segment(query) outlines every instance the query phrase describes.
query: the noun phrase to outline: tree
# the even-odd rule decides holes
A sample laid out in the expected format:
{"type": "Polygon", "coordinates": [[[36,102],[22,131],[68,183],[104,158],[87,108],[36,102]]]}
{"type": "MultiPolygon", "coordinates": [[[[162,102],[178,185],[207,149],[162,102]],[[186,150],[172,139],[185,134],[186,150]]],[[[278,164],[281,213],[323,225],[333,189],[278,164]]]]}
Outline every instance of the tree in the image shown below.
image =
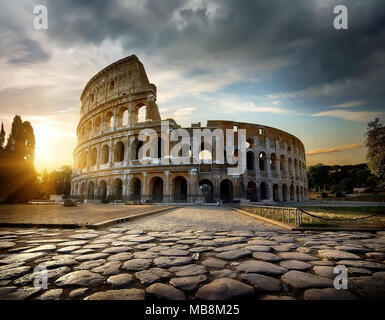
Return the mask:
{"type": "Polygon", "coordinates": [[[371,171],[378,179],[378,189],[385,189],[385,127],[380,121],[378,117],[376,119],[368,123],[368,126],[366,134],[366,140],[365,144],[368,149],[367,156],[368,162],[368,166],[371,171]]]}
{"type": "Polygon", "coordinates": [[[5,136],[5,132],[3,122],[1,126],[0,137],[0,151],[4,149],[5,136]]]}
{"type": "Polygon", "coordinates": [[[328,183],[329,179],[328,178],[330,167],[322,164],[319,164],[309,167],[308,174],[308,180],[311,184],[312,186],[316,187],[320,190],[321,188],[325,189],[325,187],[328,183]]]}
{"type": "MultiPolygon", "coordinates": [[[[36,185],[36,173],[34,167],[34,159],[35,139],[33,129],[29,122],[23,122],[20,116],[16,115],[13,120],[11,131],[8,138],[6,147],[0,150],[0,178],[2,182],[0,186],[0,197],[5,199],[8,202],[27,202],[31,199],[33,191],[36,185]]],[[[0,138],[5,135],[2,128],[0,138]]]]}

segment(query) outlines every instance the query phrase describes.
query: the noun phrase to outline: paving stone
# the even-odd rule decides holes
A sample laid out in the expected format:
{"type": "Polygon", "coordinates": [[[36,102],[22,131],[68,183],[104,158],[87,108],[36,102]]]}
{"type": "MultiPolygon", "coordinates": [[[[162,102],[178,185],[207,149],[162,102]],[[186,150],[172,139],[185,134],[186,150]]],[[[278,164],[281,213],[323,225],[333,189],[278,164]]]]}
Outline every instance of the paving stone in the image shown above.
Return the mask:
{"type": "Polygon", "coordinates": [[[173,249],[166,249],[168,250],[163,250],[159,252],[160,255],[167,256],[187,256],[189,255],[189,251],[185,250],[173,249]]]}
{"type": "Polygon", "coordinates": [[[348,288],[352,290],[354,293],[358,293],[360,295],[364,298],[369,299],[381,300],[385,299],[385,281],[377,278],[371,277],[362,276],[356,278],[350,277],[348,280],[348,288]]]}
{"type": "Polygon", "coordinates": [[[125,246],[122,246],[118,247],[113,247],[107,248],[101,251],[104,253],[112,254],[126,252],[131,250],[133,248],[131,247],[125,246]]]}
{"type": "Polygon", "coordinates": [[[253,240],[249,240],[248,243],[249,245],[253,245],[270,246],[276,246],[279,244],[275,241],[268,240],[262,239],[251,239],[253,240]]]}
{"type": "Polygon", "coordinates": [[[223,278],[221,279],[217,279],[208,284],[201,287],[198,291],[196,295],[198,299],[205,300],[227,300],[247,298],[251,297],[254,293],[254,289],[250,286],[233,279],[227,278],[223,278]]]}
{"type": "Polygon", "coordinates": [[[284,283],[295,289],[322,288],[328,287],[332,287],[333,283],[331,279],[299,271],[293,270],[283,275],[281,278],[284,283]]]}
{"type": "Polygon", "coordinates": [[[241,280],[246,282],[250,284],[258,290],[265,291],[280,291],[281,289],[281,281],[277,279],[268,276],[257,274],[249,273],[249,274],[242,275],[241,280]]]}
{"type": "Polygon", "coordinates": [[[355,259],[359,260],[361,258],[357,255],[349,252],[337,250],[331,250],[325,249],[327,250],[319,250],[318,252],[321,257],[325,259],[333,260],[346,259],[355,259]]]}
{"type": "Polygon", "coordinates": [[[107,284],[113,285],[111,286],[114,288],[121,288],[129,284],[133,281],[133,276],[130,274],[125,274],[121,273],[123,274],[119,274],[111,276],[107,279],[107,284]]]}
{"type": "Polygon", "coordinates": [[[248,239],[244,237],[227,237],[225,238],[218,238],[214,239],[214,242],[219,245],[227,245],[239,243],[246,242],[248,241],[248,239]]]}
{"type": "Polygon", "coordinates": [[[255,237],[255,234],[251,231],[237,230],[233,230],[235,231],[231,231],[228,235],[228,236],[237,237],[255,237]]]}
{"type": "Polygon", "coordinates": [[[306,261],[310,261],[319,260],[319,258],[311,255],[299,252],[282,252],[278,254],[280,255],[279,256],[286,260],[293,260],[306,261]]]}
{"type": "Polygon", "coordinates": [[[0,271],[0,280],[2,280],[11,279],[19,276],[24,274],[28,272],[31,268],[30,266],[19,266],[21,267],[17,267],[3,270],[0,271]]]}
{"type": "Polygon", "coordinates": [[[385,264],[380,263],[376,262],[359,260],[340,260],[342,261],[338,261],[337,264],[342,265],[344,265],[348,267],[352,267],[363,268],[379,270],[385,270],[385,264]]]}
{"type": "Polygon", "coordinates": [[[314,266],[313,269],[314,273],[317,275],[332,279],[334,279],[335,278],[337,274],[334,274],[333,269],[334,271],[334,267],[332,266],[314,266]]]}
{"type": "Polygon", "coordinates": [[[218,259],[219,258],[227,260],[234,260],[243,258],[249,256],[251,256],[252,252],[250,250],[246,249],[240,249],[238,250],[226,251],[219,253],[215,255],[218,259]]]}
{"type": "Polygon", "coordinates": [[[183,277],[200,275],[206,273],[207,271],[205,267],[201,265],[191,264],[193,265],[189,265],[178,268],[180,269],[174,274],[178,277],[183,277]]]}
{"type": "Polygon", "coordinates": [[[165,270],[160,268],[155,267],[148,270],[143,270],[135,273],[135,276],[139,279],[142,284],[147,285],[148,285],[163,279],[167,279],[171,277],[171,272],[165,270]]]}
{"type": "Polygon", "coordinates": [[[17,243],[6,241],[0,241],[0,250],[7,249],[14,247],[16,244],[17,243]]]}
{"type": "Polygon", "coordinates": [[[370,251],[369,249],[362,247],[350,246],[344,245],[340,245],[342,246],[336,246],[335,249],[337,250],[349,252],[354,253],[365,253],[370,251]]]}
{"type": "Polygon", "coordinates": [[[159,267],[169,267],[188,264],[192,261],[192,258],[190,257],[174,257],[170,256],[168,257],[159,257],[154,259],[154,264],[159,267]]]}
{"type": "Polygon", "coordinates": [[[236,244],[224,246],[218,247],[214,249],[215,252],[219,252],[230,251],[239,250],[244,248],[248,245],[245,243],[238,243],[240,244],[236,244]]]}
{"type": "Polygon", "coordinates": [[[89,245],[85,245],[83,249],[84,250],[88,249],[95,250],[102,249],[108,246],[108,244],[87,244],[89,245]]]}
{"type": "Polygon", "coordinates": [[[98,292],[86,297],[84,300],[144,300],[145,298],[145,294],[144,290],[138,289],[121,289],[119,290],[111,290],[100,292],[98,292]]]}
{"type": "Polygon", "coordinates": [[[154,251],[145,251],[143,252],[135,252],[133,255],[135,259],[152,259],[157,257],[158,255],[158,253],[154,251]]]}
{"type": "Polygon", "coordinates": [[[84,245],[89,242],[88,241],[82,240],[77,240],[73,241],[69,241],[63,242],[58,244],[58,246],[80,246],[84,245]]]}
{"type": "Polygon", "coordinates": [[[196,253],[200,253],[210,251],[214,249],[214,247],[210,246],[204,246],[199,247],[194,247],[188,250],[191,252],[196,253]]]}
{"type": "Polygon", "coordinates": [[[154,247],[157,245],[154,243],[143,243],[141,244],[140,244],[134,247],[137,249],[144,250],[146,250],[154,247]]]}
{"type": "Polygon", "coordinates": [[[51,251],[56,249],[56,246],[51,244],[46,244],[48,245],[43,245],[26,250],[22,253],[32,253],[36,252],[51,251]]]}
{"type": "Polygon", "coordinates": [[[310,248],[304,247],[298,247],[296,250],[296,251],[307,254],[310,253],[311,253],[312,250],[310,248]]]}
{"type": "Polygon", "coordinates": [[[47,270],[46,274],[44,270],[37,272],[33,272],[25,275],[19,278],[14,280],[13,283],[19,285],[26,285],[32,283],[35,279],[37,276],[40,279],[45,276],[49,279],[55,279],[62,276],[66,274],[70,271],[70,267],[62,267],[58,268],[52,269],[47,270]]]}
{"type": "Polygon", "coordinates": [[[316,261],[310,261],[310,263],[316,266],[332,266],[335,264],[331,261],[327,260],[320,260],[316,261]]]}
{"type": "Polygon", "coordinates": [[[280,262],[280,266],[290,270],[306,270],[312,267],[312,265],[308,263],[302,261],[294,260],[285,260],[280,262]]]}
{"type": "Polygon", "coordinates": [[[237,273],[233,271],[226,269],[222,269],[224,270],[210,271],[210,277],[215,278],[213,279],[228,278],[235,278],[237,277],[237,273]]]}
{"type": "Polygon", "coordinates": [[[61,295],[62,295],[63,291],[62,289],[52,289],[45,292],[36,299],[41,300],[59,300],[61,295]]]}
{"type": "Polygon", "coordinates": [[[90,254],[87,254],[76,257],[74,258],[79,262],[92,260],[103,259],[109,256],[108,254],[104,253],[94,253],[90,254]]]}
{"type": "Polygon", "coordinates": [[[0,260],[0,264],[12,264],[22,262],[27,262],[41,257],[46,255],[46,253],[44,252],[36,252],[34,253],[22,253],[9,255],[9,256],[0,260]]]}
{"type": "Polygon", "coordinates": [[[180,290],[172,286],[160,283],[156,283],[149,286],[146,290],[147,294],[149,294],[150,298],[152,298],[160,300],[185,300],[185,296],[183,292],[180,290]]]}
{"type": "Polygon", "coordinates": [[[87,240],[95,238],[99,235],[98,234],[92,233],[85,233],[83,234],[76,234],[69,237],[72,238],[82,240],[87,240]]]}
{"type": "Polygon", "coordinates": [[[119,253],[112,255],[107,258],[108,261],[124,261],[128,260],[132,258],[132,254],[127,252],[123,252],[119,253]]]}
{"type": "Polygon", "coordinates": [[[372,274],[372,271],[362,268],[348,267],[348,274],[352,276],[360,276],[364,275],[367,276],[372,274]]]}
{"type": "Polygon", "coordinates": [[[268,262],[251,260],[249,260],[239,264],[237,267],[237,270],[242,272],[249,273],[257,273],[270,274],[279,275],[284,273],[288,271],[287,269],[268,262]]]}
{"type": "Polygon", "coordinates": [[[293,249],[295,249],[299,246],[295,244],[283,244],[281,245],[276,245],[272,246],[272,248],[274,251],[281,252],[288,252],[293,249]]]}
{"type": "Polygon", "coordinates": [[[81,246],[65,246],[67,247],[59,248],[57,251],[60,253],[69,253],[73,251],[77,250],[81,248],[81,246]]]}
{"type": "Polygon", "coordinates": [[[75,270],[88,270],[94,268],[95,268],[102,265],[106,263],[106,260],[104,259],[97,259],[99,260],[90,261],[86,261],[77,266],[74,267],[75,270]]]}
{"type": "Polygon", "coordinates": [[[123,269],[130,271],[140,271],[146,269],[148,269],[152,262],[152,260],[150,259],[131,259],[133,260],[126,261],[123,265],[123,269]]]}
{"type": "Polygon", "coordinates": [[[91,272],[87,270],[81,270],[79,271],[75,271],[67,274],[61,277],[55,281],[55,284],[59,286],[88,286],[86,287],[93,286],[97,286],[102,284],[105,282],[105,278],[97,273],[91,272]]]}
{"type": "Polygon", "coordinates": [[[81,297],[85,295],[85,293],[90,289],[86,288],[79,288],[74,290],[73,290],[69,293],[69,297],[72,298],[72,299],[81,297]]]}
{"type": "Polygon", "coordinates": [[[123,241],[128,240],[130,240],[136,242],[142,243],[149,242],[155,240],[155,238],[154,237],[146,236],[140,236],[136,237],[123,237],[119,239],[123,241]]]}
{"type": "Polygon", "coordinates": [[[277,255],[272,253],[260,252],[253,252],[252,257],[258,260],[260,260],[270,262],[275,262],[280,261],[283,259],[277,255]]]}
{"type": "Polygon", "coordinates": [[[213,268],[217,268],[219,269],[224,267],[228,262],[221,259],[216,258],[212,257],[210,257],[206,259],[202,262],[202,266],[203,265],[207,267],[213,268]]]}
{"type": "Polygon", "coordinates": [[[54,268],[66,266],[70,266],[78,264],[79,263],[75,260],[70,258],[63,258],[59,259],[55,259],[51,260],[41,263],[41,265],[49,269],[52,268],[54,268]]]}
{"type": "Polygon", "coordinates": [[[2,296],[1,299],[8,300],[24,300],[32,296],[37,293],[41,290],[41,288],[29,287],[22,287],[22,288],[12,291],[6,295],[2,296]]]}
{"type": "Polygon", "coordinates": [[[115,261],[111,262],[108,262],[105,264],[98,267],[93,268],[91,271],[93,272],[100,273],[105,276],[115,275],[119,273],[120,268],[121,264],[119,261],[115,261]]]}
{"type": "Polygon", "coordinates": [[[344,289],[339,290],[332,288],[327,288],[323,289],[310,289],[305,291],[304,294],[304,299],[307,300],[358,300],[358,298],[350,292],[347,290],[342,290],[344,289]]]}
{"type": "Polygon", "coordinates": [[[206,281],[207,280],[207,276],[201,274],[201,275],[192,276],[184,277],[173,278],[170,280],[170,284],[179,289],[188,291],[193,290],[202,282],[206,281]]]}
{"type": "Polygon", "coordinates": [[[385,272],[377,272],[373,274],[373,277],[378,279],[383,280],[385,281],[385,272]]]}
{"type": "Polygon", "coordinates": [[[244,248],[250,250],[253,252],[266,252],[271,251],[271,248],[267,246],[255,245],[251,245],[244,248]]]}
{"type": "Polygon", "coordinates": [[[271,238],[273,239],[271,240],[274,240],[280,243],[291,243],[295,242],[295,239],[291,236],[275,236],[271,238]]]}
{"type": "Polygon", "coordinates": [[[369,252],[365,254],[366,257],[375,259],[380,260],[384,260],[385,258],[385,253],[379,252],[369,252]]]}

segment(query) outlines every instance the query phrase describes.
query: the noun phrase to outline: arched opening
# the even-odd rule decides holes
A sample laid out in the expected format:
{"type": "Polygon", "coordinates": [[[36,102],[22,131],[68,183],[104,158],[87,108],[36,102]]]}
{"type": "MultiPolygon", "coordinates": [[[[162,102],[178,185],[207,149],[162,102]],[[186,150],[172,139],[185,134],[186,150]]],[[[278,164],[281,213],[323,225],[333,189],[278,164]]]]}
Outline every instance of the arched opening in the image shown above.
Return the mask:
{"type": "Polygon", "coordinates": [[[91,162],[91,166],[95,166],[97,162],[97,152],[96,148],[93,148],[92,147],[90,156],[91,160],[90,158],[91,162]]]}
{"type": "Polygon", "coordinates": [[[267,190],[267,186],[265,182],[261,182],[260,187],[260,198],[261,200],[265,200],[268,199],[267,190]]]}
{"type": "Polygon", "coordinates": [[[290,201],[294,201],[294,187],[292,184],[290,187],[290,201]]]}
{"type": "Polygon", "coordinates": [[[109,90],[112,91],[114,90],[115,84],[114,80],[111,80],[110,83],[109,90]]]}
{"type": "Polygon", "coordinates": [[[117,120],[118,122],[118,127],[120,127],[128,125],[128,111],[127,107],[123,107],[119,109],[117,120]]]}
{"type": "Polygon", "coordinates": [[[288,201],[287,196],[287,188],[286,184],[283,184],[282,187],[282,195],[283,201],[288,201]]]}
{"type": "Polygon", "coordinates": [[[251,201],[252,202],[256,202],[258,200],[257,197],[257,187],[255,183],[256,182],[250,181],[247,186],[247,199],[251,201]]]}
{"type": "Polygon", "coordinates": [[[138,107],[137,114],[137,121],[138,123],[145,122],[146,120],[146,111],[147,107],[144,105],[142,105],[138,107]]]}
{"type": "Polygon", "coordinates": [[[109,130],[114,128],[114,121],[113,114],[112,112],[108,112],[105,117],[105,119],[104,126],[105,130],[109,130]]]}
{"type": "Polygon", "coordinates": [[[213,200],[213,184],[210,180],[206,179],[199,181],[199,183],[200,189],[203,195],[206,202],[212,202],[213,200]]]}
{"type": "Polygon", "coordinates": [[[286,156],[282,155],[280,157],[280,171],[282,172],[286,171],[285,164],[285,157],[286,156]]]}
{"type": "Polygon", "coordinates": [[[271,170],[276,170],[276,164],[277,158],[275,154],[276,153],[272,153],[270,159],[270,166],[271,170]]]}
{"type": "Polygon", "coordinates": [[[294,176],[297,177],[298,177],[298,162],[296,158],[294,161],[294,176]]]}
{"type": "Polygon", "coordinates": [[[92,182],[89,182],[88,187],[88,194],[87,198],[92,200],[93,198],[94,200],[94,182],[90,181],[92,182]]]}
{"type": "Polygon", "coordinates": [[[162,202],[163,200],[163,181],[162,179],[158,177],[154,177],[151,182],[152,188],[152,200],[158,202],[162,202]]]}
{"type": "Polygon", "coordinates": [[[114,196],[115,200],[122,200],[123,183],[122,182],[120,179],[116,179],[114,183],[114,196]]]}
{"type": "Polygon", "coordinates": [[[212,163],[212,147],[210,144],[205,146],[204,142],[201,143],[200,151],[198,155],[198,159],[200,163],[212,163]]]}
{"type": "Polygon", "coordinates": [[[175,178],[173,182],[173,198],[175,202],[183,201],[187,201],[187,180],[183,177],[179,176],[175,178]]]}
{"type": "Polygon", "coordinates": [[[252,170],[256,169],[254,167],[254,152],[252,151],[248,151],[247,154],[247,170],[252,170]]]}
{"type": "Polygon", "coordinates": [[[140,154],[140,150],[144,143],[142,142],[144,141],[136,141],[135,146],[134,144],[135,148],[135,160],[138,160],[143,158],[143,155],[140,154]]]}
{"type": "Polygon", "coordinates": [[[278,190],[279,188],[277,184],[274,184],[273,187],[273,200],[274,202],[278,202],[279,200],[279,192],[278,190]]]}
{"type": "Polygon", "coordinates": [[[101,129],[101,118],[100,116],[95,120],[94,127],[94,134],[96,135],[100,133],[101,129]]]}
{"type": "Polygon", "coordinates": [[[105,200],[107,195],[107,185],[105,181],[103,180],[99,182],[98,192],[98,196],[100,200],[105,200]]]}
{"type": "Polygon", "coordinates": [[[115,145],[114,158],[114,162],[119,162],[124,161],[124,157],[125,149],[123,142],[119,142],[115,145]]]}
{"type": "Polygon", "coordinates": [[[266,154],[265,152],[264,152],[260,152],[259,157],[259,170],[261,171],[265,171],[266,154]]]}
{"type": "Polygon", "coordinates": [[[163,158],[164,154],[162,139],[159,137],[158,136],[157,146],[156,155],[157,153],[157,158],[159,159],[163,158]]]}
{"type": "Polygon", "coordinates": [[[81,185],[80,192],[80,196],[83,200],[84,199],[86,190],[86,187],[84,181],[81,185]]]}
{"type": "Polygon", "coordinates": [[[296,189],[296,193],[297,201],[300,201],[300,195],[299,188],[297,185],[296,189]]]}
{"type": "Polygon", "coordinates": [[[293,163],[292,162],[292,158],[288,158],[288,171],[291,177],[293,175],[292,168],[293,163]]]}
{"type": "Polygon", "coordinates": [[[89,121],[86,126],[86,134],[87,138],[90,138],[91,137],[92,129],[92,125],[91,121],[89,121]]]}
{"type": "Polygon", "coordinates": [[[141,182],[139,178],[133,178],[131,181],[131,193],[130,197],[132,201],[137,201],[141,200],[141,182]]]}
{"type": "Polygon", "coordinates": [[[231,202],[233,199],[233,185],[231,181],[227,179],[224,180],[220,182],[220,199],[226,202],[231,202]]]}
{"type": "Polygon", "coordinates": [[[254,148],[253,139],[251,138],[247,138],[246,143],[246,148],[254,148]]]}
{"type": "Polygon", "coordinates": [[[109,160],[109,149],[108,145],[103,145],[102,149],[101,158],[101,164],[107,164],[109,160]]]}
{"type": "Polygon", "coordinates": [[[88,151],[85,151],[83,154],[83,169],[86,169],[88,165],[88,151]]]}

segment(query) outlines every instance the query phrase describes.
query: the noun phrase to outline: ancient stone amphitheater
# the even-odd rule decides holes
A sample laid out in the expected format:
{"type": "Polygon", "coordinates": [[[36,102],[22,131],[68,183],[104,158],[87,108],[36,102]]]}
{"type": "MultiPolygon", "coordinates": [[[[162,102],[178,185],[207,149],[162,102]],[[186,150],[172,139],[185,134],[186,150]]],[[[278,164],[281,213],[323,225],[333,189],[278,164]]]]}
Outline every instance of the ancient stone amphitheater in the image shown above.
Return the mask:
{"type": "MultiPolygon", "coordinates": [[[[192,124],[188,131],[199,128],[212,130],[219,129],[246,129],[247,170],[242,175],[229,175],[227,169],[232,165],[209,160],[211,156],[210,151],[203,149],[208,145],[203,145],[198,159],[193,158],[190,151],[188,160],[181,164],[163,163],[161,150],[145,164],[141,163],[139,150],[143,143],[138,140],[138,133],[145,128],[154,129],[160,136],[161,128],[161,119],[156,100],[157,90],[155,85],[149,82],[144,67],[136,56],[132,55],[109,65],[93,77],[86,85],[81,96],[81,116],[77,129],[78,142],[73,154],[74,158],[74,167],[71,188],[71,197],[91,201],[190,202],[200,203],[221,201],[228,202],[262,202],[303,201],[307,199],[306,163],[304,146],[298,138],[281,130],[257,124],[228,121],[208,121],[204,128],[200,123],[192,124]]],[[[181,128],[173,119],[166,119],[170,131],[181,128]]],[[[212,141],[212,150],[215,150],[215,136],[212,141]]],[[[158,144],[162,144],[161,137],[158,144]]]]}

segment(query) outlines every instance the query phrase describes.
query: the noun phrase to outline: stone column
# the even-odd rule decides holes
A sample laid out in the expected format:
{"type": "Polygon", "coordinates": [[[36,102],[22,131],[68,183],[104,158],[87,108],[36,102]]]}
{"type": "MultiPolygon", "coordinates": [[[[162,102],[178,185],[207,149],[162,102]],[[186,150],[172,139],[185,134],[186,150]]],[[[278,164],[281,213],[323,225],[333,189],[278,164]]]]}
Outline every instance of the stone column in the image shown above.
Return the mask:
{"type": "Polygon", "coordinates": [[[142,189],[141,194],[142,192],[142,200],[147,201],[151,199],[149,190],[149,186],[148,183],[149,183],[148,179],[147,172],[142,172],[143,177],[142,182],[142,186],[141,184],[142,189]]]}
{"type": "Polygon", "coordinates": [[[171,202],[172,198],[171,193],[171,185],[170,172],[168,171],[164,171],[164,175],[163,192],[163,201],[166,202],[171,202]]]}

